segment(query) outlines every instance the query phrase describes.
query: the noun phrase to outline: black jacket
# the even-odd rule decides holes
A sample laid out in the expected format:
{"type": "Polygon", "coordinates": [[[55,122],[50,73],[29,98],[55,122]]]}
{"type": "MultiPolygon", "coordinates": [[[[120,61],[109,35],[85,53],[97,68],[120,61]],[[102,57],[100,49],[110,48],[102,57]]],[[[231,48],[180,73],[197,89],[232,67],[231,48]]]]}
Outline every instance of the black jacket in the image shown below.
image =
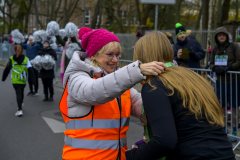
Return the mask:
{"type": "Polygon", "coordinates": [[[172,45],[174,44],[174,41],[172,37],[167,37],[172,45]]]}
{"type": "Polygon", "coordinates": [[[173,95],[169,96],[171,92],[159,79],[158,77],[154,77],[150,83],[156,87],[154,90],[148,83],[144,84],[141,92],[142,94],[143,105],[146,113],[147,121],[148,125],[152,132],[153,138],[141,148],[126,151],[126,160],[155,160],[159,158],[166,157],[167,160],[235,160],[235,156],[232,150],[232,146],[227,137],[227,135],[222,126],[214,126],[209,123],[204,115],[197,120],[194,114],[190,114],[188,108],[183,108],[183,100],[179,96],[179,94],[176,90],[173,95]]]}
{"type": "MultiPolygon", "coordinates": [[[[50,47],[46,48],[44,48],[40,49],[37,55],[43,56],[46,55],[51,55],[56,62],[57,60],[57,55],[55,51],[50,47]]],[[[54,68],[50,70],[46,70],[42,68],[40,71],[40,78],[44,79],[47,78],[53,78],[55,77],[54,72],[54,68]]]]}
{"type": "Polygon", "coordinates": [[[196,37],[193,35],[191,34],[186,38],[191,39],[195,39],[196,41],[196,37]]]}
{"type": "MultiPolygon", "coordinates": [[[[12,62],[10,58],[9,61],[5,69],[4,70],[2,77],[2,81],[5,81],[12,68],[12,62]]],[[[34,72],[32,67],[31,67],[29,68],[28,69],[28,77],[34,84],[36,83],[36,79],[34,75],[34,72]]],[[[23,55],[18,56],[20,57],[16,57],[16,55],[13,55],[13,59],[19,64],[22,64],[23,60],[24,62],[25,56],[23,55]]]]}
{"type": "Polygon", "coordinates": [[[202,48],[200,44],[197,40],[191,39],[186,38],[184,41],[181,41],[177,39],[177,43],[175,43],[173,47],[174,53],[174,58],[180,66],[184,66],[190,68],[200,68],[200,60],[204,59],[205,57],[205,52],[202,48]],[[179,49],[187,49],[191,50],[190,58],[188,59],[178,59],[177,54],[177,53],[179,49]]]}

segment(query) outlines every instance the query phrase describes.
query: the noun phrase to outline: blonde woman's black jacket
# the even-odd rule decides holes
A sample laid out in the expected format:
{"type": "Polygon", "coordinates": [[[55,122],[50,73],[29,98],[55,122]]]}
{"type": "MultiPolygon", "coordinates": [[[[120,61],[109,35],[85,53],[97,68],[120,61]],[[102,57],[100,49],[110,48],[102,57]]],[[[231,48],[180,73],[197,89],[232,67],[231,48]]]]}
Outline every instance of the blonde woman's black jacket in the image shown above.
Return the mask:
{"type": "Polygon", "coordinates": [[[134,149],[126,152],[126,160],[155,160],[164,157],[168,160],[235,160],[235,156],[232,150],[232,145],[229,141],[223,127],[221,126],[214,126],[208,123],[204,115],[197,120],[193,114],[189,114],[189,110],[183,107],[183,102],[176,91],[172,96],[167,96],[170,92],[156,76],[151,82],[151,84],[158,88],[154,90],[149,84],[145,83],[141,91],[142,95],[144,109],[146,113],[148,124],[153,134],[153,138],[142,148],[134,149]]]}

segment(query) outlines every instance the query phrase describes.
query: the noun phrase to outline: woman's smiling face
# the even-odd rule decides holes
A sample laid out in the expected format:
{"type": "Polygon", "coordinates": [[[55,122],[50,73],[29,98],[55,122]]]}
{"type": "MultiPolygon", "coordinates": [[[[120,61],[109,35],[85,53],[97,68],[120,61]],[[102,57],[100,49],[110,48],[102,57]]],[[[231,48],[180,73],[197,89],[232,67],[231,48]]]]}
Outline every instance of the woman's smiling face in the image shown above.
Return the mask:
{"type": "Polygon", "coordinates": [[[111,42],[104,46],[104,50],[98,54],[94,55],[93,57],[97,62],[106,72],[110,74],[111,73],[115,71],[115,67],[116,68],[119,61],[120,56],[121,56],[119,44],[118,42],[111,42]]]}

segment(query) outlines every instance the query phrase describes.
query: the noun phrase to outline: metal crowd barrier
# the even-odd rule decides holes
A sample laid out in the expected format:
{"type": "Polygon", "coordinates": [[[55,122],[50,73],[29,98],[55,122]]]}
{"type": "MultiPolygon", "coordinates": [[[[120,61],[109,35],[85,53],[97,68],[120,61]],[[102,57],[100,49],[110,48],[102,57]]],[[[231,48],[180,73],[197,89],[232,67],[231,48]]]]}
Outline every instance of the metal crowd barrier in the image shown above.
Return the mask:
{"type": "MultiPolygon", "coordinates": [[[[218,96],[219,101],[224,110],[224,114],[225,130],[229,138],[233,137],[239,140],[240,136],[238,132],[239,120],[239,106],[238,102],[240,95],[239,96],[240,90],[240,72],[233,71],[229,71],[222,75],[217,78],[216,76],[211,70],[201,69],[189,68],[194,71],[195,71],[209,81],[209,82],[213,87],[217,96],[218,96]],[[233,135],[233,126],[237,127],[236,128],[236,135],[233,135]]],[[[234,146],[233,150],[234,150],[240,145],[240,141],[234,146]]]]}

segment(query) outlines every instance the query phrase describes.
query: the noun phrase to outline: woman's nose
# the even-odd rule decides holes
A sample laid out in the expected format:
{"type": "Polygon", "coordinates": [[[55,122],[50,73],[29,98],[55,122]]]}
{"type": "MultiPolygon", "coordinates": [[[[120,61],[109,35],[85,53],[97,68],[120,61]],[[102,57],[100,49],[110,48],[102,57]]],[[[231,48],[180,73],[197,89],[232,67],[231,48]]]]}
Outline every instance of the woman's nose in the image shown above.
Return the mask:
{"type": "Polygon", "coordinates": [[[112,62],[117,63],[119,60],[114,54],[112,61],[112,62]]]}

